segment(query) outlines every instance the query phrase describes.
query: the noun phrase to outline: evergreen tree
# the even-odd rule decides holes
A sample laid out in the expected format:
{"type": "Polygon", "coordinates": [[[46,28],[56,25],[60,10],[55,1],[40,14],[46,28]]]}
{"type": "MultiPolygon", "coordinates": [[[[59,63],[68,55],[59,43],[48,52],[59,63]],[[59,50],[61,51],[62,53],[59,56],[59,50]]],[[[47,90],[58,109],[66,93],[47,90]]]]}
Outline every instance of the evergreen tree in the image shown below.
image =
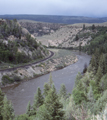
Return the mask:
{"type": "Polygon", "coordinates": [[[102,75],[105,74],[105,58],[103,54],[100,56],[99,65],[101,69],[102,75]]]}
{"type": "Polygon", "coordinates": [[[62,97],[66,99],[67,97],[67,92],[66,88],[64,84],[62,84],[59,92],[59,97],[61,98],[62,97]]]}
{"type": "Polygon", "coordinates": [[[100,81],[100,80],[102,77],[103,76],[102,71],[100,65],[97,71],[96,78],[96,85],[99,85],[100,81]]]}
{"type": "Polygon", "coordinates": [[[3,120],[2,116],[1,112],[2,114],[3,102],[4,98],[4,94],[1,90],[0,88],[0,120],[3,120]]]}
{"type": "Polygon", "coordinates": [[[95,53],[92,57],[91,62],[92,67],[94,67],[94,70],[96,71],[94,71],[96,75],[99,65],[100,53],[98,49],[96,49],[95,53]]]}
{"type": "Polygon", "coordinates": [[[33,115],[32,114],[31,105],[29,100],[29,102],[27,108],[26,114],[29,116],[33,115]]]}
{"type": "Polygon", "coordinates": [[[105,71],[105,75],[107,72],[107,52],[104,56],[104,60],[105,62],[104,61],[105,71]]]}
{"type": "Polygon", "coordinates": [[[88,92],[87,95],[88,100],[92,103],[94,102],[94,97],[93,92],[91,84],[88,92]]]}
{"type": "Polygon", "coordinates": [[[49,78],[49,82],[44,84],[44,91],[43,95],[45,95],[45,98],[47,96],[49,91],[52,87],[53,83],[52,79],[52,75],[50,74],[49,78]]]}
{"type": "MultiPolygon", "coordinates": [[[[44,106],[46,113],[47,114],[43,114],[41,111],[41,117],[44,118],[44,117],[48,119],[46,120],[63,120],[64,118],[63,119],[64,115],[64,111],[62,111],[63,106],[62,105],[59,101],[58,94],[57,96],[56,90],[54,86],[54,84],[50,90],[49,90],[48,94],[45,99],[44,106]]],[[[43,120],[45,119],[40,119],[43,120]]]]}
{"type": "Polygon", "coordinates": [[[29,118],[27,114],[23,114],[18,116],[14,119],[17,120],[33,120],[29,118]]]}
{"type": "Polygon", "coordinates": [[[48,83],[45,83],[44,86],[44,91],[43,95],[46,97],[47,96],[50,89],[50,87],[48,83]]]}
{"type": "Polygon", "coordinates": [[[50,72],[49,81],[48,83],[50,88],[51,88],[53,84],[52,75],[50,72]]]}
{"type": "Polygon", "coordinates": [[[95,30],[95,25],[93,23],[92,28],[92,30],[95,30]]]}
{"type": "Polygon", "coordinates": [[[77,86],[80,81],[80,80],[82,77],[81,73],[79,71],[78,73],[75,80],[75,88],[77,86]]]}
{"type": "Polygon", "coordinates": [[[81,45],[82,43],[80,41],[79,46],[79,51],[81,51],[81,45]]]}
{"type": "Polygon", "coordinates": [[[34,102],[33,107],[33,114],[35,115],[38,108],[42,105],[43,105],[44,101],[44,99],[41,92],[40,88],[38,88],[36,93],[34,102]]]}
{"type": "Polygon", "coordinates": [[[78,35],[76,35],[75,39],[77,42],[79,38],[78,35]]]}
{"type": "Polygon", "coordinates": [[[83,30],[85,30],[85,24],[83,24],[83,30]]]}
{"type": "Polygon", "coordinates": [[[2,110],[2,114],[3,120],[13,120],[14,118],[14,111],[11,103],[8,101],[6,96],[5,95],[3,102],[4,105],[2,110]]]}
{"type": "Polygon", "coordinates": [[[106,90],[107,90],[107,73],[101,78],[100,83],[100,87],[102,92],[106,90]]]}

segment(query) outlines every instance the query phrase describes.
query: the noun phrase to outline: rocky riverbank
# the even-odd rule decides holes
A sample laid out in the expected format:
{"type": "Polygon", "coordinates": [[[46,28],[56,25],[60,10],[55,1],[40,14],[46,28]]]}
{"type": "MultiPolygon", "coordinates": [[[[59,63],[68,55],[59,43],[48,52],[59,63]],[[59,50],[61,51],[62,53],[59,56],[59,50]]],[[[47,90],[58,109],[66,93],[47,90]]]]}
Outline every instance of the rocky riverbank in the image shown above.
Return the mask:
{"type": "Polygon", "coordinates": [[[18,84],[20,82],[29,80],[34,78],[48,73],[55,70],[63,68],[67,66],[76,62],[77,62],[78,59],[77,58],[70,50],[63,50],[53,49],[53,51],[55,54],[53,57],[48,60],[47,60],[44,62],[32,65],[27,67],[19,68],[15,70],[11,71],[7,71],[3,72],[0,73],[1,87],[5,87],[10,86],[16,84],[18,84]],[[8,79],[9,77],[11,81],[11,77],[12,79],[14,75],[15,76],[14,79],[16,78],[16,80],[12,82],[8,83],[9,82],[5,83],[3,81],[3,76],[8,76],[4,78],[6,79],[6,78],[8,79]]]}

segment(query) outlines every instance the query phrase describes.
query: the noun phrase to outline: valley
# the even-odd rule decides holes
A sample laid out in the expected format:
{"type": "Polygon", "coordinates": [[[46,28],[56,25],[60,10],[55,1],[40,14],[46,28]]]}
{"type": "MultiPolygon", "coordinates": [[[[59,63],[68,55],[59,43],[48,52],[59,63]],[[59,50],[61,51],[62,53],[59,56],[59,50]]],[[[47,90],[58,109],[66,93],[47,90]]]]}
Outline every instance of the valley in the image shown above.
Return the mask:
{"type": "MultiPolygon", "coordinates": [[[[44,113],[46,108],[48,110],[47,103],[54,108],[55,106],[53,99],[55,96],[55,101],[62,106],[60,109],[64,113],[63,118],[67,120],[71,119],[78,120],[83,120],[83,114],[84,116],[84,120],[91,118],[93,120],[95,119],[100,120],[101,116],[100,113],[105,117],[104,111],[106,110],[107,96],[107,40],[107,23],[94,23],[90,24],[88,23],[64,24],[39,22],[35,21],[27,20],[21,20],[17,21],[16,19],[12,20],[5,20],[1,19],[0,26],[0,63],[0,79],[2,90],[6,94],[8,99],[12,101],[13,105],[14,105],[15,115],[20,115],[15,119],[25,118],[28,120],[38,119],[38,115],[41,120],[41,116],[47,115],[47,113],[44,113]],[[27,102],[29,104],[26,111],[27,102]]],[[[1,90],[0,93],[3,97],[1,90]]]]}

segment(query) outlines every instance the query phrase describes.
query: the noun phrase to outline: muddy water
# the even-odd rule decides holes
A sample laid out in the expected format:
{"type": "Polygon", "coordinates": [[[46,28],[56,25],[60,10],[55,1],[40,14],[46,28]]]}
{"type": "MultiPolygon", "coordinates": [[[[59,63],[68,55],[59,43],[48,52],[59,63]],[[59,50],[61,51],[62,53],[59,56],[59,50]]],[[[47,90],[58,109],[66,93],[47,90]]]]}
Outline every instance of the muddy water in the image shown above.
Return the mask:
{"type": "MultiPolygon", "coordinates": [[[[30,100],[32,104],[34,99],[34,94],[35,94],[38,87],[40,87],[42,91],[43,89],[44,83],[48,81],[49,79],[49,75],[51,74],[47,74],[45,75],[44,75],[35,79],[29,80],[31,81],[24,82],[18,85],[13,86],[8,88],[3,89],[3,90],[6,94],[8,98],[8,99],[12,101],[14,108],[16,116],[17,115],[25,113],[27,104],[30,100]]],[[[82,72],[84,67],[85,62],[88,66],[91,57],[83,53],[76,52],[73,54],[76,54],[78,58],[78,62],[75,63],[60,70],[54,71],[52,72],[52,76],[56,89],[59,90],[61,84],[64,83],[67,89],[67,91],[71,93],[72,90],[74,85],[76,76],[78,72],[82,72]]]]}

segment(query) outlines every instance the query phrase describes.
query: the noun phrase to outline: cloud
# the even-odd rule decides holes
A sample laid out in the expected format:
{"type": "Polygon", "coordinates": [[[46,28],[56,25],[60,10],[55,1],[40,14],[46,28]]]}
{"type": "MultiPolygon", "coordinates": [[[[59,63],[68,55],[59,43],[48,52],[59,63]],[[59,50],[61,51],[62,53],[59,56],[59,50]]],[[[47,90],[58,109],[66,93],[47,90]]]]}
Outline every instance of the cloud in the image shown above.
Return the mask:
{"type": "Polygon", "coordinates": [[[0,14],[37,14],[54,15],[66,15],[73,16],[93,16],[98,17],[107,16],[107,9],[106,4],[107,6],[107,0],[75,0],[0,0],[0,14]]]}

